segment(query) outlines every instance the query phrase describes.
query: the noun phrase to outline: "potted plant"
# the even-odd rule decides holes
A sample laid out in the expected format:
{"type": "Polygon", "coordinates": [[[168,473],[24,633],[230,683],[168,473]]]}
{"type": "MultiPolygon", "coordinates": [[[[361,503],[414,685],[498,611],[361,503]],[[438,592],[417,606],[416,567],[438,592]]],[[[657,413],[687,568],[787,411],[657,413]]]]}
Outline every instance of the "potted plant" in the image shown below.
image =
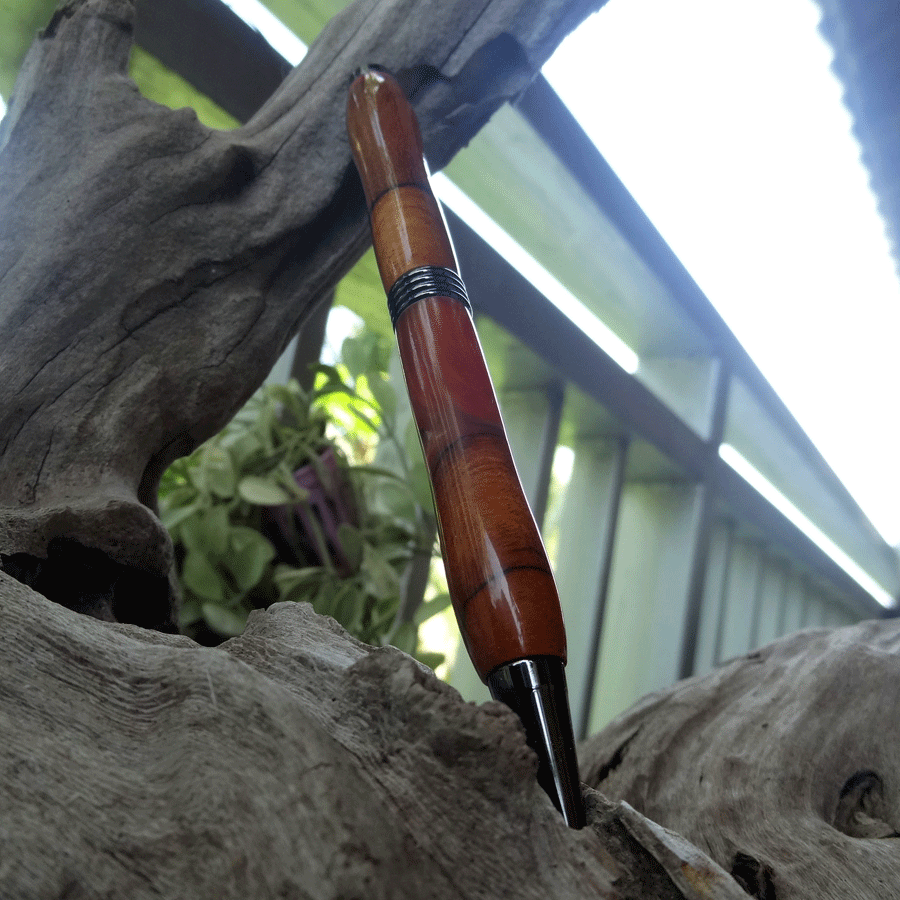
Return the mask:
{"type": "MultiPolygon", "coordinates": [[[[449,603],[444,593],[415,610],[402,599],[411,561],[432,552],[434,541],[433,511],[423,461],[410,433],[401,441],[396,433],[396,395],[385,377],[388,357],[383,339],[370,331],[344,341],[340,365],[319,367],[314,391],[306,394],[296,382],[262,387],[222,432],[167,469],[160,490],[160,511],[176,547],[176,568],[183,595],[179,619],[183,632],[208,645],[242,632],[248,613],[278,600],[308,601],[319,612],[333,617],[357,638],[373,644],[391,643],[412,654],[417,650],[417,625],[449,603]],[[378,442],[391,447],[394,468],[373,465],[378,442]]],[[[442,661],[436,654],[418,656],[432,666],[442,661]]]]}

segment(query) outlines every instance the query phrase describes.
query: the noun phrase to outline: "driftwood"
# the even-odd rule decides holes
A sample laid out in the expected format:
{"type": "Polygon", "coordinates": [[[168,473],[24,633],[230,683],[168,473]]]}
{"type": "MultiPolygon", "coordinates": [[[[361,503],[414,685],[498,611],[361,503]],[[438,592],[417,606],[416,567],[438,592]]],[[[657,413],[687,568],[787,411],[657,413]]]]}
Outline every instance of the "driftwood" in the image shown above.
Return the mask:
{"type": "Polygon", "coordinates": [[[305,607],[281,604],[252,616],[245,634],[214,650],[154,629],[172,628],[171,546],[154,512],[157,479],[167,463],[217,430],[256,387],[292,333],[308,319],[369,242],[364,208],[344,136],[343,107],[348,74],[373,61],[397,71],[414,92],[429,157],[439,169],[502,102],[520,91],[558,42],[600,0],[359,1],[339,16],[262,110],[235,133],[210,132],[188,110],[168,111],[144,100],[124,74],[134,10],[129,0],[67,0],[31,50],[0,130],[0,719],[0,898],[174,897],[691,898],[889,896],[897,880],[888,867],[896,821],[892,626],[801,637],[647,702],[583,748],[584,775],[608,795],[586,788],[589,828],[570,832],[534,781],[535,761],[512,714],[498,705],[472,706],[403,653],[363,646],[305,607]]]}
{"type": "Polygon", "coordinates": [[[0,767],[0,895],[5,898],[210,897],[598,898],[814,900],[894,897],[898,885],[897,682],[900,624],[892,622],[795,635],[713,673],[648,698],[580,748],[583,777],[605,793],[585,788],[589,826],[579,833],[568,829],[534,780],[536,764],[514,715],[499,704],[471,705],[400,651],[365,646],[305,606],[281,603],[252,615],[245,634],[216,649],[199,647],[188,639],[78,615],[0,574],[0,628],[4,637],[0,681],[0,767]]]}
{"type": "Polygon", "coordinates": [[[602,0],[453,0],[359,0],[330,22],[305,59],[250,121],[234,132],[216,132],[201,125],[192,110],[170,111],[144,99],[125,75],[135,11],[131,0],[66,0],[25,60],[0,131],[0,345],[0,548],[5,568],[51,597],[117,620],[163,628],[171,619],[171,544],[154,511],[158,478],[168,463],[217,431],[261,382],[287,342],[367,247],[369,236],[362,192],[350,159],[344,116],[348,78],[361,66],[377,62],[397,72],[414,94],[427,154],[437,169],[473,136],[502,102],[522,91],[561,39],[602,0]],[[95,552],[87,572],[77,565],[84,547],[95,552]]]}
{"type": "Polygon", "coordinates": [[[816,630],[791,635],[701,678],[689,680],[645,699],[581,747],[583,780],[609,797],[624,800],[651,819],[679,832],[732,873],[750,895],[764,900],[880,900],[900,894],[900,660],[900,623],[891,619],[832,631],[816,630]]]}
{"type": "Polygon", "coordinates": [[[252,615],[244,634],[216,649],[199,647],[187,638],[101,621],[62,608],[0,574],[0,626],[3,636],[3,666],[0,672],[0,768],[0,896],[7,898],[183,897],[198,898],[505,898],[738,899],[745,896],[731,878],[696,850],[633,812],[588,791],[589,826],[580,832],[569,830],[535,781],[536,761],[513,714],[500,704],[469,705],[425,668],[393,648],[374,649],[356,641],[305,605],[279,604],[252,615]]]}

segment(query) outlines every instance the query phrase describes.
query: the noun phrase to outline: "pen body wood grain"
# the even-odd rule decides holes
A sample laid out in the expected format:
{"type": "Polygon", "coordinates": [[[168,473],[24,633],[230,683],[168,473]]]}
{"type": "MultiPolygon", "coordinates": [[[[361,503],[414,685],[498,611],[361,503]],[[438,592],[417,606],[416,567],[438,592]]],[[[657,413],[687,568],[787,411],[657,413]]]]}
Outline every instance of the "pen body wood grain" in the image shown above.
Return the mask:
{"type": "Polygon", "coordinates": [[[352,152],[366,195],[378,265],[385,291],[389,291],[400,276],[411,269],[425,265],[447,267],[458,273],[458,266],[440,208],[430,188],[419,129],[412,110],[396,82],[375,72],[370,72],[356,79],[349,93],[347,115],[352,152]]]}
{"type": "Polygon", "coordinates": [[[449,588],[466,647],[477,671],[483,677],[499,665],[521,658],[546,655],[566,658],[566,641],[556,588],[542,541],[518,478],[478,339],[468,312],[458,301],[437,297],[417,302],[401,315],[396,331],[408,389],[432,483],[449,588]]]}
{"type": "MultiPolygon", "coordinates": [[[[432,484],[449,588],[462,635],[476,670],[482,678],[500,665],[531,656],[566,657],[566,639],[557,591],[543,544],[517,475],[494,391],[471,316],[460,300],[434,295],[413,303],[398,316],[395,330],[410,398],[432,484]]],[[[372,71],[360,77],[351,88],[348,104],[348,129],[369,206],[376,256],[386,292],[406,273],[423,265],[459,270],[439,205],[430,190],[416,119],[395,81],[372,71]]]]}

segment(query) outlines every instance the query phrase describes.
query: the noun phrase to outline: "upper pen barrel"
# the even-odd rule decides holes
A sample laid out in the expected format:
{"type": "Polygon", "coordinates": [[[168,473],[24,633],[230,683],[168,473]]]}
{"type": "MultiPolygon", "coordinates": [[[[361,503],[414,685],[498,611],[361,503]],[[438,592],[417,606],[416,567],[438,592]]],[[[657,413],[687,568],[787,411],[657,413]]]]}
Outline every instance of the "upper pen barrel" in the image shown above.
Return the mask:
{"type": "Polygon", "coordinates": [[[370,214],[378,264],[385,291],[389,291],[401,275],[420,266],[444,267],[458,273],[458,265],[440,208],[432,192],[423,153],[420,131],[413,110],[395,79],[377,71],[367,71],[355,80],[348,96],[347,121],[353,155],[363,185],[370,214]]]}

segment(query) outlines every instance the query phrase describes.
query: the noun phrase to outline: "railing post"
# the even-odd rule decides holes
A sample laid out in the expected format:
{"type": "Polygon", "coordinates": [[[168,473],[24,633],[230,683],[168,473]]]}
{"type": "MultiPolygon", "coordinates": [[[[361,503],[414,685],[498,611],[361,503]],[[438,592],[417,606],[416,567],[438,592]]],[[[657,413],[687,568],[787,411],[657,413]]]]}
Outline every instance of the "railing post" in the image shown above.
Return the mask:
{"type": "MultiPolygon", "coordinates": [[[[589,726],[590,730],[596,730],[644,694],[672,683],[678,676],[681,648],[680,634],[686,613],[692,558],[697,544],[701,502],[697,484],[664,473],[633,477],[630,472],[623,488],[608,595],[605,609],[589,726]]],[[[629,471],[637,448],[633,444],[629,452],[629,471]]]]}
{"type": "Polygon", "coordinates": [[[726,365],[719,361],[714,367],[714,383],[708,417],[708,431],[705,452],[705,468],[700,489],[700,499],[701,505],[697,539],[693,554],[687,604],[684,621],[678,675],[680,679],[689,677],[697,671],[697,649],[707,581],[710,565],[710,556],[718,498],[718,486],[715,476],[717,469],[719,447],[722,441],[727,413],[728,396],[731,378],[726,365]]]}
{"type": "Polygon", "coordinates": [[[560,532],[557,572],[557,580],[567,628],[569,649],[568,676],[571,708],[577,736],[582,738],[586,734],[597,672],[598,661],[627,456],[627,438],[578,438],[574,443],[573,473],[563,502],[559,528],[560,532]]]}

